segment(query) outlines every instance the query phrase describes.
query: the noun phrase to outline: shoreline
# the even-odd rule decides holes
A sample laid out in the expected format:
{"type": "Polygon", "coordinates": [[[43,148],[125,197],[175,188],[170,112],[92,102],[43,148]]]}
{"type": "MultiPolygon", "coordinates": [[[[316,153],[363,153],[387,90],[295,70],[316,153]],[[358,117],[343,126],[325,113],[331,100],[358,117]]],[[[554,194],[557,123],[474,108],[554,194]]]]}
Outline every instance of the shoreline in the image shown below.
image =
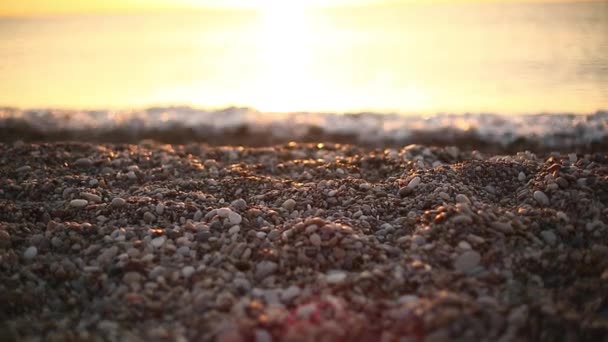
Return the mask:
{"type": "Polygon", "coordinates": [[[82,340],[210,340],[227,341],[398,340],[402,337],[412,341],[477,340],[602,340],[608,333],[608,156],[601,153],[540,153],[524,152],[501,155],[457,147],[431,147],[420,145],[381,148],[328,143],[320,144],[291,143],[264,148],[198,145],[168,145],[147,141],[136,145],[83,143],[0,144],[0,322],[0,335],[9,339],[82,340]]]}

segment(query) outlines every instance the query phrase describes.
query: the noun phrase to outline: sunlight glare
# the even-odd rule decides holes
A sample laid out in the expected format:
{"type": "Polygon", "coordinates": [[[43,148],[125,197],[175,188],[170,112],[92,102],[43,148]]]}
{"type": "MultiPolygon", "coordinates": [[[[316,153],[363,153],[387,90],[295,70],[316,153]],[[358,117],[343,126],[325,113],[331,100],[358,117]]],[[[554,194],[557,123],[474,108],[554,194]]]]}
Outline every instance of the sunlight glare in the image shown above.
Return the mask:
{"type": "MultiPolygon", "coordinates": [[[[314,28],[306,13],[307,7],[301,3],[286,1],[267,1],[265,6],[260,7],[261,21],[257,38],[257,54],[262,66],[257,80],[259,85],[255,102],[257,107],[264,111],[293,111],[314,105],[310,103],[311,96],[317,82],[313,77],[311,64],[314,56],[314,28]]],[[[317,101],[321,99],[317,96],[317,101]]]]}

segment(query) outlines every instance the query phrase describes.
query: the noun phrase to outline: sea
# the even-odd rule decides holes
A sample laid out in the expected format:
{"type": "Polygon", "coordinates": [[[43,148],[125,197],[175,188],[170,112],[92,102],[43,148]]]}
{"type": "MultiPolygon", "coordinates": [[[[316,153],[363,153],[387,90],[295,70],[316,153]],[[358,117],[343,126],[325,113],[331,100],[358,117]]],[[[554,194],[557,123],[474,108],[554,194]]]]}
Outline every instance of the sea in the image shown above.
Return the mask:
{"type": "Polygon", "coordinates": [[[208,9],[59,15],[0,18],[0,126],[17,121],[36,126],[39,130],[182,126],[195,127],[203,125],[223,129],[227,127],[277,125],[292,134],[314,126],[328,130],[378,136],[405,136],[419,130],[472,130],[511,141],[523,136],[569,133],[586,141],[604,137],[608,124],[608,1],[524,2],[453,2],[434,3],[403,2],[318,8],[287,5],[249,10],[208,9]]]}

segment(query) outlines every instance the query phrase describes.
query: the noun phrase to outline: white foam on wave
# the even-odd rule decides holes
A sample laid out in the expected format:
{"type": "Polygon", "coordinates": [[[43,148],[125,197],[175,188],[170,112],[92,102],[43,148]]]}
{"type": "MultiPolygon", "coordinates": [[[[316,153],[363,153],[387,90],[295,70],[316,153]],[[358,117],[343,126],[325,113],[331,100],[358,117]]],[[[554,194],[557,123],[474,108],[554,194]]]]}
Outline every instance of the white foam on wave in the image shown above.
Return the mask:
{"type": "Polygon", "coordinates": [[[25,110],[14,108],[0,108],[0,127],[5,127],[18,120],[42,132],[73,131],[110,131],[119,129],[135,132],[146,130],[170,130],[175,128],[210,129],[219,132],[245,126],[253,132],[270,132],[280,138],[299,138],[309,133],[311,128],[321,129],[323,133],[355,136],[360,142],[373,142],[387,140],[401,141],[417,134],[441,134],[442,138],[465,133],[473,134],[482,140],[494,143],[509,144],[521,138],[541,143],[547,146],[570,145],[582,145],[604,140],[608,132],[608,110],[585,115],[565,114],[541,114],[514,116],[494,114],[449,114],[421,115],[402,115],[391,113],[368,113],[346,114],[324,113],[266,113],[248,108],[232,107],[220,110],[208,110],[183,107],[155,107],[142,110],[117,111],[113,110],[70,110],[48,109],[25,110]]]}

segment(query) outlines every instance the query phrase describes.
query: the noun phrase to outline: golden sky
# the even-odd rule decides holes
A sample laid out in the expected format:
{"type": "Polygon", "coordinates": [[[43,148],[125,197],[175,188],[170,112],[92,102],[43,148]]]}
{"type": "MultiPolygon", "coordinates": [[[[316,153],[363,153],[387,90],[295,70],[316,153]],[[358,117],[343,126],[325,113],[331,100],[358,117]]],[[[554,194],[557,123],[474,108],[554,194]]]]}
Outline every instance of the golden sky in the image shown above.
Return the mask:
{"type": "MultiPolygon", "coordinates": [[[[288,4],[299,7],[337,6],[346,5],[392,3],[418,3],[441,2],[470,2],[476,0],[18,0],[4,2],[0,8],[0,15],[8,16],[73,13],[90,13],[120,11],[147,10],[172,9],[230,8],[237,9],[256,9],[265,8],[280,4],[284,7],[288,4]]],[[[549,2],[582,1],[580,0],[478,0],[476,2],[540,2],[538,1],[549,2]]]]}

